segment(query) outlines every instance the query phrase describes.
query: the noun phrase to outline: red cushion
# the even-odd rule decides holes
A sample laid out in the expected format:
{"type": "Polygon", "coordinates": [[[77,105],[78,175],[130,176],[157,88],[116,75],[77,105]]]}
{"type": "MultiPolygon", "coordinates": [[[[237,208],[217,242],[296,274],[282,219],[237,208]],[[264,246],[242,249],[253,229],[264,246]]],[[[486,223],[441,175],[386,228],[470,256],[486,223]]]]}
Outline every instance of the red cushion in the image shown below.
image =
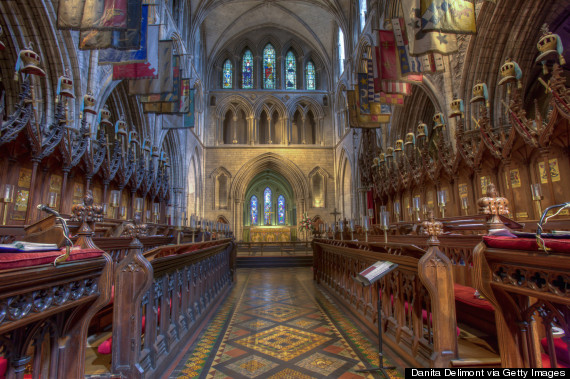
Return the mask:
{"type": "Polygon", "coordinates": [[[494,308],[488,300],[475,297],[475,289],[471,287],[465,286],[455,283],[454,286],[455,300],[468,305],[487,311],[494,312],[494,308]]]}
{"type": "Polygon", "coordinates": [[[110,337],[98,346],[97,350],[99,354],[107,355],[112,353],[112,337],[110,337]]]}
{"type": "Polygon", "coordinates": [[[0,357],[0,379],[5,379],[5,375],[7,370],[8,362],[4,357],[0,357]]]}
{"type": "MultiPolygon", "coordinates": [[[[483,236],[483,239],[487,246],[494,248],[518,250],[528,250],[535,251],[539,250],[535,239],[531,238],[516,238],[505,236],[483,236]]],[[[553,251],[569,253],[570,251],[570,240],[562,239],[544,239],[545,246],[553,251]]]]}
{"type": "MultiPolygon", "coordinates": [[[[541,354],[542,362],[542,367],[545,368],[551,368],[549,355],[543,353],[541,354]]],[[[557,360],[557,364],[558,368],[570,368],[570,365],[565,364],[564,362],[558,361],[557,360]]]]}
{"type": "MultiPolygon", "coordinates": [[[[49,252],[19,253],[0,253],[0,270],[27,267],[48,264],[53,264],[55,258],[65,253],[65,249],[49,252]]],[[[98,257],[104,253],[102,250],[96,249],[74,249],[71,253],[67,261],[73,261],[98,257]]]]}
{"type": "MultiPolygon", "coordinates": [[[[427,322],[428,317],[427,316],[427,311],[424,309],[422,309],[422,318],[424,322],[427,322]]],[[[404,304],[406,315],[408,312],[408,303],[406,300],[404,304]]],[[[456,332],[459,337],[460,331],[459,327],[456,327],[456,332]]],[[[394,300],[393,295],[391,295],[391,301],[393,307],[394,300]]],[[[431,316],[430,314],[430,326],[432,322],[431,316]]]]}
{"type": "MultiPolygon", "coordinates": [[[[553,338],[554,346],[557,359],[557,362],[562,363],[566,363],[564,364],[570,365],[570,359],[568,353],[568,348],[566,343],[560,338],[553,338]]],[[[548,339],[544,338],[541,340],[541,344],[545,352],[548,352],[548,345],[547,340],[548,339]]]]}

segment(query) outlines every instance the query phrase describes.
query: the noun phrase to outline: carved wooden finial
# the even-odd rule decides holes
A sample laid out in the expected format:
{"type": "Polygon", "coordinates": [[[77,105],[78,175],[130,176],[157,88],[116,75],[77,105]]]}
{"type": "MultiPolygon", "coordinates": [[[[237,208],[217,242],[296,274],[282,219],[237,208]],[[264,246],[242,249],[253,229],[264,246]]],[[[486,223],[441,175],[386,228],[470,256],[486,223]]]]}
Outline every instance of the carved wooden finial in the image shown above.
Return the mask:
{"type": "Polygon", "coordinates": [[[97,248],[92,239],[95,222],[99,222],[103,221],[103,207],[100,205],[93,205],[93,199],[92,190],[86,191],[83,201],[83,204],[77,204],[73,206],[72,211],[71,221],[75,221],[81,223],[77,232],[78,238],[76,244],[84,248],[97,248]]]}
{"type": "Polygon", "coordinates": [[[439,244],[439,241],[437,237],[443,233],[443,224],[440,222],[435,220],[433,215],[433,211],[431,209],[428,214],[428,220],[424,221],[422,225],[424,229],[430,237],[428,241],[429,245],[439,244]]]}
{"type": "Polygon", "coordinates": [[[148,233],[148,225],[145,223],[143,223],[139,214],[135,214],[133,222],[126,223],[123,229],[121,236],[123,237],[138,238],[146,236],[148,233]]]}
{"type": "Polygon", "coordinates": [[[483,197],[478,200],[479,212],[480,214],[484,214],[489,216],[487,223],[489,226],[489,230],[505,229],[505,226],[502,222],[499,216],[502,215],[506,215],[510,212],[508,207],[509,203],[508,199],[499,196],[494,184],[490,183],[487,188],[487,196],[483,197]]]}
{"type": "Polygon", "coordinates": [[[93,205],[94,201],[92,191],[87,190],[83,199],[83,204],[77,204],[72,207],[72,212],[71,221],[92,223],[95,222],[103,222],[103,207],[100,205],[93,205]]]}

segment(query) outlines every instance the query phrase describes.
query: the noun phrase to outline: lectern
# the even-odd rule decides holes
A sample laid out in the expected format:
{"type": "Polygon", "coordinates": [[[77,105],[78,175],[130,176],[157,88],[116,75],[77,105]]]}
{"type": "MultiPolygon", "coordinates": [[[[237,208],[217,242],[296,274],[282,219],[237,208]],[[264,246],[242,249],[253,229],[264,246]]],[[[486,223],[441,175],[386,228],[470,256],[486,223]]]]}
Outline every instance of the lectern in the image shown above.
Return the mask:
{"type": "MultiPolygon", "coordinates": [[[[360,273],[353,279],[365,286],[373,285],[377,281],[398,267],[398,264],[387,261],[378,261],[360,273]]],[[[378,371],[382,373],[385,378],[389,379],[390,377],[386,371],[388,369],[395,369],[395,367],[384,367],[383,357],[382,318],[381,314],[382,310],[382,297],[379,290],[377,306],[378,318],[377,316],[378,324],[378,345],[379,367],[368,368],[356,371],[361,372],[371,372],[378,371]]]]}

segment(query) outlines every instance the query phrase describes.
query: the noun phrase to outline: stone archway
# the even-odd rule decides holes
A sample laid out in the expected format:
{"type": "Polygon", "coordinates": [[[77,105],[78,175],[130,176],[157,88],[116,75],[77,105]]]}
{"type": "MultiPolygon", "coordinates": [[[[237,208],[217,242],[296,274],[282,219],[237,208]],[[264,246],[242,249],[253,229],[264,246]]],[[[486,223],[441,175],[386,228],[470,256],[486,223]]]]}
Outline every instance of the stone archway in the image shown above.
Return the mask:
{"type": "Polygon", "coordinates": [[[306,177],[298,166],[285,157],[274,153],[265,153],[245,163],[235,176],[230,191],[233,202],[233,222],[238,240],[242,240],[244,221],[244,208],[247,202],[246,193],[250,184],[255,177],[264,172],[272,172],[282,177],[290,186],[292,193],[292,198],[294,202],[291,207],[295,209],[295,214],[290,216],[296,221],[302,213],[307,211],[309,194],[309,189],[306,177]]]}

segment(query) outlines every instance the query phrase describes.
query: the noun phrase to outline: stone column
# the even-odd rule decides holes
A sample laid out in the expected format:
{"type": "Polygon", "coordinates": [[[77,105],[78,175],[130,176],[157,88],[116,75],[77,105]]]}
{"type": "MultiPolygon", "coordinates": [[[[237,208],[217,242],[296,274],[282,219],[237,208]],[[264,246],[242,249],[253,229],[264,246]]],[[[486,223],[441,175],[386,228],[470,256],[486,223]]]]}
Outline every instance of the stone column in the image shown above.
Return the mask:
{"type": "Polygon", "coordinates": [[[254,135],[254,143],[260,144],[259,137],[259,128],[260,118],[255,118],[254,121],[253,125],[254,135]]]}
{"type": "Polygon", "coordinates": [[[219,145],[223,143],[223,129],[222,131],[223,126],[221,122],[220,123],[220,118],[221,117],[217,116],[215,118],[215,145],[219,145]]]}
{"type": "MultiPolygon", "coordinates": [[[[318,119],[318,132],[317,134],[320,140],[320,142],[319,140],[321,146],[324,146],[325,142],[324,141],[324,130],[323,123],[324,125],[324,120],[322,117],[318,119]]],[[[316,141],[315,141],[316,143],[318,142],[316,141]]]]}
{"type": "Polygon", "coordinates": [[[238,115],[234,114],[232,120],[233,139],[232,142],[233,144],[237,144],[238,143],[237,136],[237,116],[238,115]]]}
{"type": "Polygon", "coordinates": [[[304,114],[302,117],[302,144],[306,144],[306,117],[304,114]]]}
{"type": "Polygon", "coordinates": [[[253,116],[251,116],[247,118],[247,120],[248,140],[251,145],[254,145],[255,141],[254,126],[254,120],[253,116]]]}
{"type": "Polygon", "coordinates": [[[288,117],[284,117],[282,123],[283,121],[282,134],[282,144],[287,145],[289,145],[289,122],[289,118],[288,117]]]}
{"type": "Polygon", "coordinates": [[[270,144],[274,143],[273,142],[271,137],[271,133],[272,119],[271,115],[267,115],[268,127],[268,139],[267,143],[270,144]]]}

